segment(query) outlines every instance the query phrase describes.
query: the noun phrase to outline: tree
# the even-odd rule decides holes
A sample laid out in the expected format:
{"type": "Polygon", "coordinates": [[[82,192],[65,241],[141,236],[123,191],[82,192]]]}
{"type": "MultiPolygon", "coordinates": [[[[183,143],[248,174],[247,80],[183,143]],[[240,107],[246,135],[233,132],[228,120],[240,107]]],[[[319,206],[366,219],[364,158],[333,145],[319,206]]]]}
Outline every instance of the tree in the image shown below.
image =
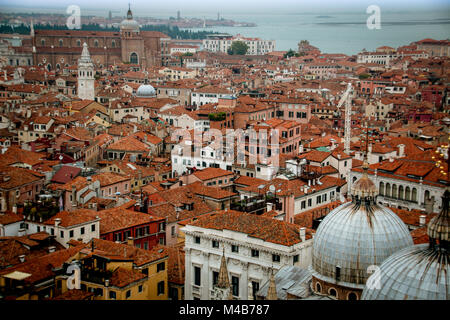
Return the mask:
{"type": "Polygon", "coordinates": [[[370,77],[370,74],[363,73],[359,75],[359,79],[362,80],[366,79],[370,77]]]}
{"type": "Polygon", "coordinates": [[[293,57],[293,56],[298,57],[300,57],[298,56],[300,55],[291,49],[290,48],[288,52],[284,54],[284,58],[293,57]]]}
{"type": "Polygon", "coordinates": [[[247,53],[248,49],[249,48],[247,44],[241,41],[234,41],[232,44],[230,49],[228,50],[228,54],[233,55],[244,55],[247,53]]]}

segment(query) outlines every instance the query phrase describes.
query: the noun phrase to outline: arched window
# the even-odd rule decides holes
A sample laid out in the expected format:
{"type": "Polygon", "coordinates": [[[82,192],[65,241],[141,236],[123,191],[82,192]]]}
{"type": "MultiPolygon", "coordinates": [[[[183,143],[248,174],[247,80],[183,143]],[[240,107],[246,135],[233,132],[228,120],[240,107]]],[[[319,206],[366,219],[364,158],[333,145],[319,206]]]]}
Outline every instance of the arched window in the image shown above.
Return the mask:
{"type": "Polygon", "coordinates": [[[379,194],[382,196],[384,196],[384,182],[380,182],[379,187],[379,194]]]}
{"type": "Polygon", "coordinates": [[[138,64],[138,58],[137,54],[133,52],[132,54],[131,52],[130,59],[130,63],[133,64],[138,64]]]}
{"type": "Polygon", "coordinates": [[[396,184],[393,184],[392,187],[392,198],[397,198],[398,196],[397,191],[398,193],[398,189],[396,184]]]}
{"type": "Polygon", "coordinates": [[[424,196],[425,198],[425,200],[430,200],[430,191],[429,190],[425,190],[424,196]]]}
{"type": "Polygon", "coordinates": [[[352,180],[353,184],[357,179],[357,177],[353,177],[353,182],[352,180]]]}
{"type": "Polygon", "coordinates": [[[116,46],[115,40],[112,40],[111,47],[113,48],[117,47],[116,46]]]}
{"type": "Polygon", "coordinates": [[[47,70],[50,71],[51,71],[51,67],[52,69],[51,64],[47,64],[47,70]]]}
{"type": "Polygon", "coordinates": [[[337,297],[337,292],[334,288],[330,288],[328,293],[329,293],[330,296],[337,297]]]}
{"type": "Polygon", "coordinates": [[[386,183],[386,197],[390,197],[391,195],[391,185],[388,183],[386,183]]]}
{"type": "Polygon", "coordinates": [[[405,200],[409,200],[407,201],[411,200],[411,194],[410,187],[406,187],[405,192],[405,200]]]}
{"type": "Polygon", "coordinates": [[[81,47],[81,42],[82,41],[78,40],[76,42],[77,47],[81,47]]]}
{"type": "Polygon", "coordinates": [[[352,292],[348,294],[348,300],[349,300],[353,301],[358,300],[357,295],[353,292],[352,292]]]}
{"type": "Polygon", "coordinates": [[[99,44],[98,40],[95,40],[94,43],[94,47],[98,47],[99,45],[99,44]]]}
{"type": "Polygon", "coordinates": [[[321,286],[319,282],[317,282],[316,285],[316,292],[321,293],[321,286]]]}
{"type": "Polygon", "coordinates": [[[401,186],[399,188],[399,193],[398,198],[400,199],[404,199],[404,188],[405,187],[401,186]]]}
{"type": "Polygon", "coordinates": [[[63,47],[63,40],[61,39],[59,39],[59,46],[62,47],[63,47]]]}
{"type": "Polygon", "coordinates": [[[45,39],[41,39],[41,46],[45,46],[45,39]]]}
{"type": "Polygon", "coordinates": [[[56,69],[59,70],[60,68],[60,64],[58,64],[60,63],[56,64],[56,69]]]}
{"type": "Polygon", "coordinates": [[[415,188],[413,188],[412,191],[411,201],[416,202],[417,202],[417,189],[415,188]]]}

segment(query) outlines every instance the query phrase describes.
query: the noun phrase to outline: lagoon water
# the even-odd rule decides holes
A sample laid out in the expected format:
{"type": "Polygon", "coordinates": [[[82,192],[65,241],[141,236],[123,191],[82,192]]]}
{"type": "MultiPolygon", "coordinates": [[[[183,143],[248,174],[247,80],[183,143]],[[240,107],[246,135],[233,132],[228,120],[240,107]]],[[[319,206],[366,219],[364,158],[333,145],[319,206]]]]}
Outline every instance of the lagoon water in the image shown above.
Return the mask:
{"type": "MultiPolygon", "coordinates": [[[[294,8],[291,13],[285,9],[274,12],[261,9],[255,14],[256,10],[242,9],[240,13],[233,11],[221,13],[221,17],[239,22],[254,22],[257,27],[223,27],[205,28],[208,30],[235,35],[239,33],[247,37],[257,37],[269,40],[276,40],[276,50],[297,50],[298,41],[305,39],[325,53],[344,53],[350,55],[356,54],[363,49],[373,50],[380,46],[385,45],[396,47],[426,38],[432,38],[441,40],[450,38],[450,2],[440,10],[434,8],[427,10],[408,9],[404,10],[381,10],[381,30],[371,30],[367,28],[366,22],[369,16],[364,8],[359,11],[347,12],[337,12],[323,9],[316,12],[300,12],[294,8]]],[[[176,8],[169,5],[163,10],[155,10],[151,4],[143,9],[142,4],[135,4],[133,10],[134,16],[161,18],[168,18],[176,15],[176,8]]],[[[217,6],[212,5],[215,1],[208,0],[202,10],[181,11],[182,17],[193,18],[217,19],[217,6]]],[[[122,2],[118,2],[106,8],[100,6],[94,9],[86,9],[83,5],[82,10],[82,15],[92,15],[107,16],[109,10],[117,9],[113,15],[124,16],[126,7],[122,2]]],[[[56,9],[42,8],[11,8],[3,7],[0,3],[0,10],[11,12],[51,12],[65,14],[65,8],[56,9]]],[[[206,30],[202,28],[190,30],[206,30]]]]}
{"type": "MultiPolygon", "coordinates": [[[[366,22],[370,15],[365,12],[359,13],[329,13],[325,14],[315,13],[267,14],[237,14],[224,16],[224,18],[242,22],[255,22],[257,27],[225,27],[205,28],[209,30],[232,34],[239,33],[247,37],[259,37],[263,39],[276,40],[276,50],[297,49],[298,42],[303,39],[307,40],[323,52],[334,53],[356,54],[363,49],[373,50],[380,46],[385,45],[396,47],[426,38],[432,38],[441,40],[450,38],[450,11],[414,12],[381,12],[381,29],[368,30],[366,22]]],[[[215,17],[211,15],[205,17],[211,19],[215,17]]]]}

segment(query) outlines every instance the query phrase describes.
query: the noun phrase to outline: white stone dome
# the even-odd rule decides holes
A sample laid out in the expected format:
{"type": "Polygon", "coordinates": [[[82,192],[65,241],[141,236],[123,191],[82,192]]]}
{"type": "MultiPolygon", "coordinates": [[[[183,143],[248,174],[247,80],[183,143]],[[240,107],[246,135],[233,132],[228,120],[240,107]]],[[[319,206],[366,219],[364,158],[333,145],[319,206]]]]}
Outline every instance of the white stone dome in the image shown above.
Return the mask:
{"type": "Polygon", "coordinates": [[[361,296],[361,300],[450,300],[450,262],[448,250],[435,250],[431,248],[429,244],[420,244],[406,248],[392,255],[381,264],[379,274],[374,274],[369,278],[368,283],[361,296]]]}
{"type": "Polygon", "coordinates": [[[146,84],[139,86],[139,87],[136,93],[136,96],[141,98],[154,97],[156,96],[156,91],[153,86],[146,84]]]}

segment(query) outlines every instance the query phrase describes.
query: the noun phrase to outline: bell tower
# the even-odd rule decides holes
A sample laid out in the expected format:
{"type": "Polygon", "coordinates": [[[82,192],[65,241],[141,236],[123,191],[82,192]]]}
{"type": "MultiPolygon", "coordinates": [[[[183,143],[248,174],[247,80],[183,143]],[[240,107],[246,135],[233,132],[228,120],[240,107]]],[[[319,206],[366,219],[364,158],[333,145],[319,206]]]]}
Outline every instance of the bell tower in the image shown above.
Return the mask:
{"type": "Polygon", "coordinates": [[[84,43],[82,52],[81,57],[78,61],[78,73],[77,75],[78,89],[77,93],[79,98],[85,100],[94,100],[95,96],[94,85],[95,81],[94,74],[94,67],[89,54],[88,48],[86,43],[84,43]]]}

